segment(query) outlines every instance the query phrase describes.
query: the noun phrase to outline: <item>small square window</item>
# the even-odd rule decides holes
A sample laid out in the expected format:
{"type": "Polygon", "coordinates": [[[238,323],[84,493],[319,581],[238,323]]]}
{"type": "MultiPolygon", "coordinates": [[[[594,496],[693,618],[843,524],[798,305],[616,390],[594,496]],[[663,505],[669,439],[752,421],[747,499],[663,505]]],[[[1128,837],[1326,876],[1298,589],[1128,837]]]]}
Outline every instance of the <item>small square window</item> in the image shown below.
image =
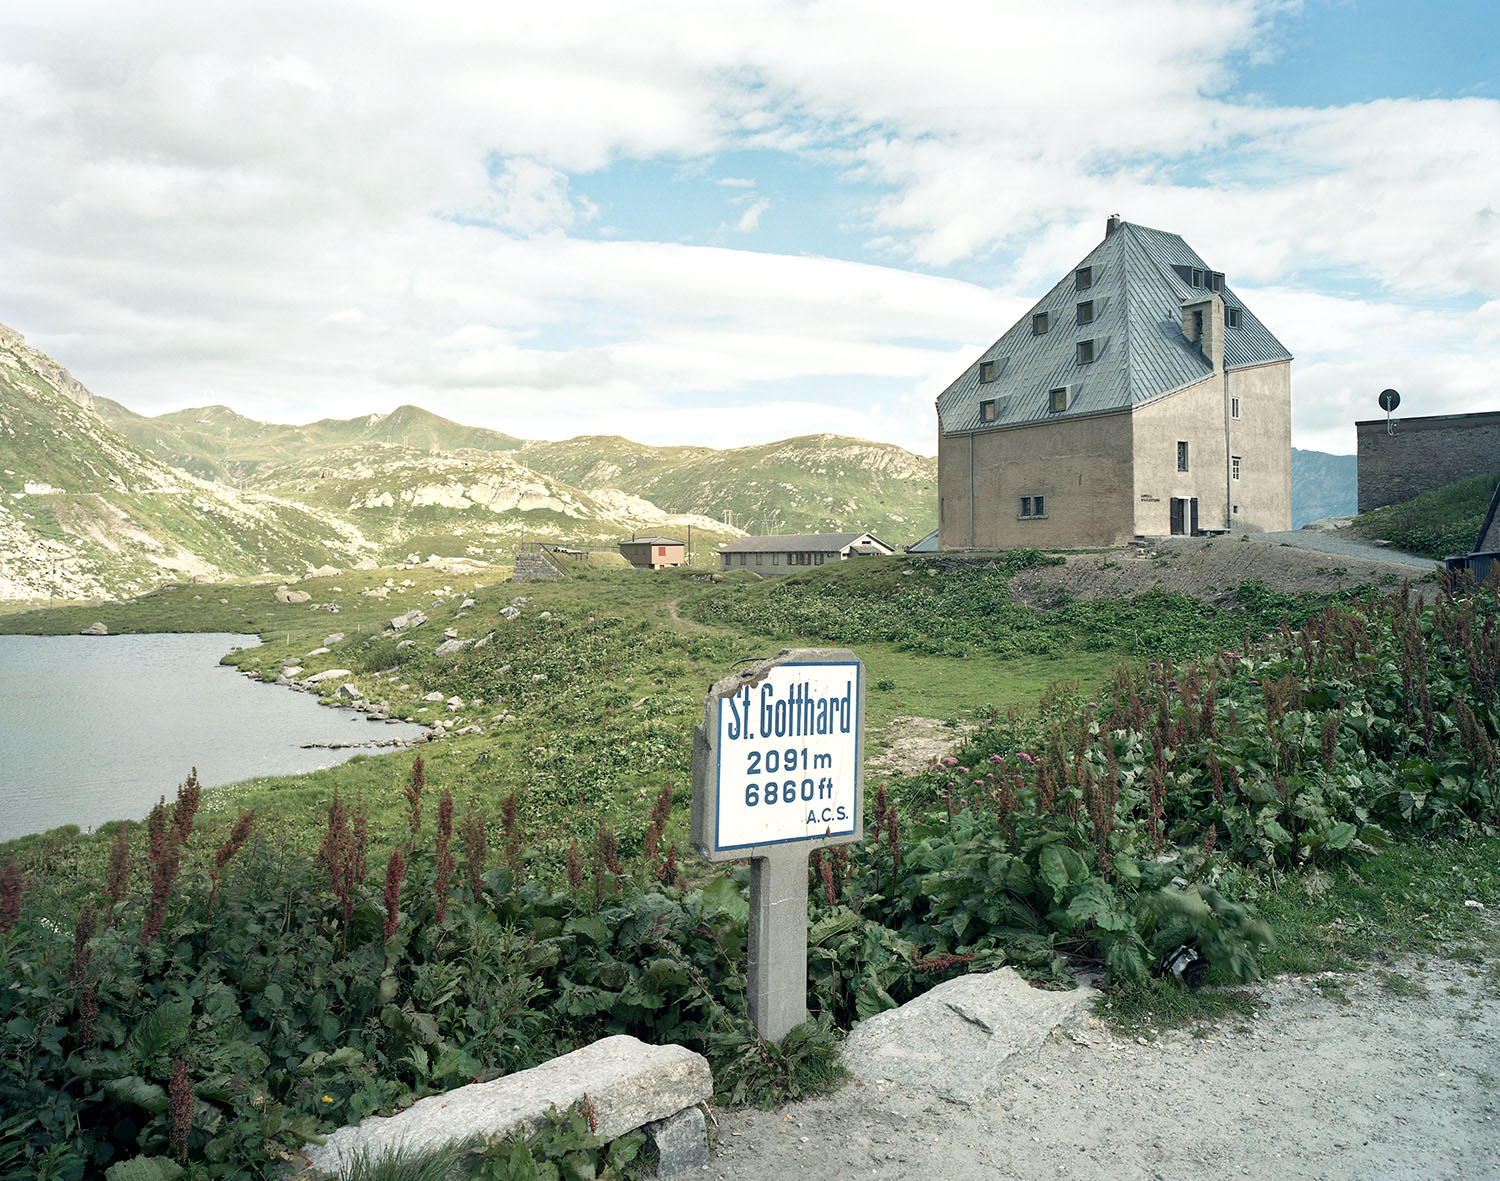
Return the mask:
{"type": "Polygon", "coordinates": [[[1220,292],[1223,286],[1224,276],[1222,272],[1210,272],[1209,285],[1211,291],[1220,292]]]}
{"type": "Polygon", "coordinates": [[[1086,267],[1078,268],[1075,272],[1075,290],[1086,290],[1091,288],[1093,284],[1092,267],[1087,265],[1086,267]]]}
{"type": "Polygon", "coordinates": [[[1180,473],[1189,471],[1189,446],[1187,441],[1177,441],[1177,469],[1180,473]]]}
{"type": "Polygon", "coordinates": [[[1240,419],[1240,399],[1237,397],[1231,397],[1231,417],[1234,419],[1240,419]]]}
{"type": "Polygon", "coordinates": [[[1227,327],[1236,328],[1241,325],[1241,309],[1230,307],[1225,307],[1225,321],[1227,327]]]}
{"type": "Polygon", "coordinates": [[[1076,306],[1076,324],[1085,325],[1094,321],[1094,300],[1080,301],[1076,306]]]}
{"type": "Polygon", "coordinates": [[[1241,456],[1231,456],[1231,477],[1236,480],[1240,479],[1241,471],[1241,456]]]}
{"type": "Polygon", "coordinates": [[[1023,519],[1033,519],[1045,516],[1045,506],[1044,497],[1040,495],[1024,496],[1020,498],[1019,517],[1023,519]]]}
{"type": "Polygon", "coordinates": [[[989,383],[994,381],[996,366],[994,360],[985,360],[980,363],[979,372],[979,379],[981,383],[989,383]]]}
{"type": "Polygon", "coordinates": [[[1061,412],[1067,410],[1068,398],[1067,386],[1050,389],[1049,394],[1049,412],[1061,412]]]}
{"type": "Polygon", "coordinates": [[[1076,349],[1076,361],[1081,364],[1093,362],[1095,354],[1095,341],[1090,339],[1077,342],[1076,349]]]}
{"type": "Polygon", "coordinates": [[[1205,280],[1204,271],[1197,269],[1192,269],[1191,285],[1196,288],[1202,288],[1205,284],[1205,280]]]}
{"type": "Polygon", "coordinates": [[[995,400],[985,400],[980,403],[980,417],[982,422],[994,422],[996,418],[996,404],[995,400]]]}
{"type": "Polygon", "coordinates": [[[1032,329],[1033,335],[1042,335],[1048,332],[1048,312],[1039,312],[1032,315],[1032,329]]]}

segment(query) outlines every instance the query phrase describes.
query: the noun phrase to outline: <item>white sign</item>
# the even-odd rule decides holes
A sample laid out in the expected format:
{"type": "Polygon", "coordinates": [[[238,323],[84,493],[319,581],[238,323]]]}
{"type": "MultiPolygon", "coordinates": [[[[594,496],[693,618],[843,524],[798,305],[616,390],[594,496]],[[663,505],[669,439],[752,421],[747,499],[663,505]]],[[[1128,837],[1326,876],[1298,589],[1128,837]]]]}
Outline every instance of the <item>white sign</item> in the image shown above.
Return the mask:
{"type": "Polygon", "coordinates": [[[773,668],[763,679],[717,700],[717,765],[716,848],[724,850],[852,834],[856,826],[861,693],[859,661],[785,664],[773,668]]]}

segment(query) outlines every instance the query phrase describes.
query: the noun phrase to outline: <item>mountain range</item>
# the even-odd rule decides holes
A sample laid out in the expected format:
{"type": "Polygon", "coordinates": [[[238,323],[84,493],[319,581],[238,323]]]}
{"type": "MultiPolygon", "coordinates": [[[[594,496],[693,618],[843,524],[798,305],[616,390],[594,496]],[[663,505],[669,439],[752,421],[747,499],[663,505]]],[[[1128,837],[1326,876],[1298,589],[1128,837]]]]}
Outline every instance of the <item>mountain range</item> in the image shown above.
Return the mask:
{"type": "MultiPolygon", "coordinates": [[[[524,440],[490,429],[461,425],[414,406],[345,420],[327,419],[299,426],[259,422],[217,405],[146,417],[86,389],[58,362],[26,344],[22,335],[0,324],[0,600],[136,595],[166,579],[299,574],[311,568],[400,560],[411,554],[503,561],[526,539],[605,548],[635,533],[690,534],[700,556],[743,533],[869,530],[895,546],[916,542],[936,524],[936,461],[891,445],[833,435],[815,435],[732,449],[644,445],[616,436],[583,436],[559,442],[524,440]]],[[[1354,511],[1353,458],[1293,450],[1294,523],[1354,511]]]]}

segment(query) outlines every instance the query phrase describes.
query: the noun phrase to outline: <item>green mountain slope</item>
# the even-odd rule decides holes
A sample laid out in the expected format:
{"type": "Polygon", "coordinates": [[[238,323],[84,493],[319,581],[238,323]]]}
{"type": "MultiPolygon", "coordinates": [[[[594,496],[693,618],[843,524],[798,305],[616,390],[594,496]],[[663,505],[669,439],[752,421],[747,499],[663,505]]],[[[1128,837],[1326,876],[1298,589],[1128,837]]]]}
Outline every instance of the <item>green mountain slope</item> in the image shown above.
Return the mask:
{"type": "Polygon", "coordinates": [[[270,468],[313,461],[323,454],[358,444],[381,444],[424,452],[449,452],[459,450],[510,452],[522,446],[524,441],[495,431],[461,425],[414,406],[402,406],[388,414],[374,414],[346,420],[326,419],[300,426],[263,423],[243,416],[224,406],[192,408],[153,417],[142,416],[115,402],[100,397],[95,404],[104,420],[134,443],[167,462],[199,476],[228,483],[261,482],[270,468]]]}
{"type": "Polygon", "coordinates": [[[696,447],[654,448],[616,437],[581,437],[557,443],[528,443],[517,457],[530,467],[584,489],[613,488],[647,499],[669,512],[705,514],[751,533],[799,533],[868,529],[892,544],[908,544],[919,539],[937,525],[936,461],[888,444],[823,434],[725,450],[696,447]]]}
{"type": "Polygon", "coordinates": [[[266,570],[299,572],[310,565],[344,564],[366,552],[370,544],[341,518],[261,493],[242,493],[196,479],[132,444],[97,417],[92,396],[53,360],[27,345],[19,334],[0,325],[0,600],[56,595],[72,598],[138,593],[166,577],[248,575],[266,570]]]}

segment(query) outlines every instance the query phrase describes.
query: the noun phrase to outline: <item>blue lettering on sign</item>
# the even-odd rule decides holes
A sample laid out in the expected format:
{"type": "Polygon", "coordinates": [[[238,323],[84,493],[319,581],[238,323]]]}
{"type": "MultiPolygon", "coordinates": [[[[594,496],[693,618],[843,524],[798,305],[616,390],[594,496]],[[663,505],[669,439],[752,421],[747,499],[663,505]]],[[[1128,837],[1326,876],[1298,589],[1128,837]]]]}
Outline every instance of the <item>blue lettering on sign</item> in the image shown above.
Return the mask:
{"type": "MultiPolygon", "coordinates": [[[[758,717],[761,737],[797,737],[851,732],[856,719],[855,688],[853,680],[848,680],[842,695],[814,696],[805,681],[787,685],[785,698],[777,699],[775,685],[768,681],[761,684],[758,717]]],[[[740,717],[737,693],[731,701],[730,739],[738,739],[741,735],[736,727],[740,717]]],[[[747,736],[750,717],[748,689],[746,693],[744,721],[747,736]]]]}

